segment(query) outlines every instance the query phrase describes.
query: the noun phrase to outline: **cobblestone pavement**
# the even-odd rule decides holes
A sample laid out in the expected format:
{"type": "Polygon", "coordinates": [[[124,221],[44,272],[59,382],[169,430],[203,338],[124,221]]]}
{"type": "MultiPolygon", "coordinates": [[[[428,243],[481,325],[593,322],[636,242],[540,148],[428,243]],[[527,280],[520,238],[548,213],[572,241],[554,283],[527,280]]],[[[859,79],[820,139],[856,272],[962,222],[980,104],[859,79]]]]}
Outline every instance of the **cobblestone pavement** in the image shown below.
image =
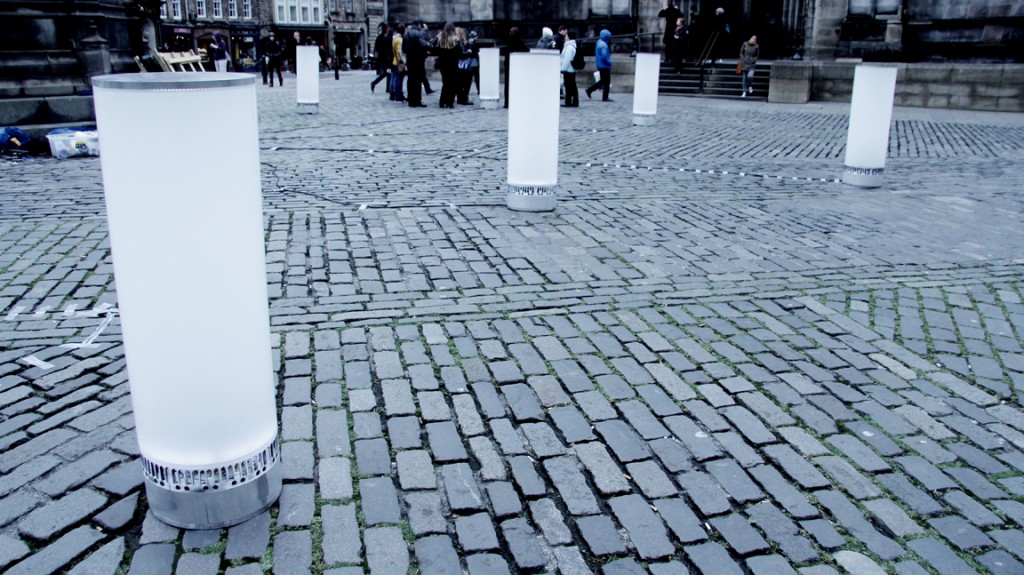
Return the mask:
{"type": "Polygon", "coordinates": [[[259,90],[268,269],[286,483],[279,504],[245,524],[216,532],[169,529],[147,513],[128,393],[97,159],[3,161],[0,197],[0,572],[92,574],[495,573],[537,572],[627,574],[1021,573],[1024,569],[1024,258],[1021,198],[1024,116],[896,109],[885,188],[865,191],[840,185],[847,107],[662,98],[656,127],[632,127],[628,95],[609,105],[590,100],[562,115],[560,197],[555,213],[526,215],[504,209],[505,111],[408,109],[367,91],[368,73],[322,79],[320,115],[296,115],[293,88],[259,90]]]}

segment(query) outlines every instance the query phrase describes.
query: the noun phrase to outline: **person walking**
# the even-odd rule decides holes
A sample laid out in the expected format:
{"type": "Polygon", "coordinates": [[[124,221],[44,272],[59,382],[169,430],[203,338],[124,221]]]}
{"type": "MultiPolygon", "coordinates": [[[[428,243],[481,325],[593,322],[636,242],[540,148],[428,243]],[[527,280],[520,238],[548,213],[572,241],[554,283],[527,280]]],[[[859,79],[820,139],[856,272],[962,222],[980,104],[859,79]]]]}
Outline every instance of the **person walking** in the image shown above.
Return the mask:
{"type": "Polygon", "coordinates": [[[544,27],[542,30],[542,37],[538,41],[536,45],[536,49],[556,49],[556,43],[553,31],[548,27],[544,27]]]}
{"type": "Polygon", "coordinates": [[[565,100],[564,107],[579,107],[579,98],[578,89],[576,81],[576,70],[573,64],[577,52],[576,37],[576,31],[568,31],[561,54],[561,69],[565,91],[565,100]]]}
{"type": "Polygon", "coordinates": [[[272,34],[262,38],[259,47],[260,67],[263,81],[263,85],[268,85],[268,76],[270,71],[269,58],[267,51],[269,42],[273,36],[272,34]]]}
{"type": "Polygon", "coordinates": [[[274,74],[276,73],[278,78],[279,86],[283,87],[283,78],[281,70],[283,53],[281,45],[276,39],[274,32],[268,35],[268,41],[266,45],[266,62],[269,67],[269,86],[274,87],[274,74]]]}
{"type": "Polygon", "coordinates": [[[473,78],[473,64],[475,57],[469,42],[467,38],[465,29],[458,27],[456,31],[460,53],[457,63],[457,69],[456,73],[457,81],[457,103],[460,105],[472,105],[469,96],[473,78]]]}
{"type": "Polygon", "coordinates": [[[611,102],[609,96],[611,67],[612,67],[610,48],[608,42],[611,37],[611,32],[606,29],[602,29],[595,47],[595,57],[596,65],[599,75],[599,80],[586,89],[587,98],[592,98],[591,94],[599,89],[602,89],[602,101],[611,102]]]}
{"type": "MultiPolygon", "coordinates": [[[[391,45],[392,41],[391,29],[389,23],[381,23],[380,28],[380,33],[375,40],[374,47],[377,76],[371,83],[371,93],[373,93],[377,84],[386,78],[389,78],[389,69],[392,64],[393,58],[391,45]]],[[[386,84],[387,91],[390,92],[390,84],[386,84]]]]}
{"type": "Polygon", "coordinates": [[[688,53],[690,32],[684,18],[680,17],[677,21],[673,36],[673,41],[671,59],[675,74],[681,74],[682,64],[685,60],[688,53]]]}
{"type": "Polygon", "coordinates": [[[511,55],[516,52],[528,52],[529,48],[525,44],[522,38],[518,27],[512,27],[509,31],[509,43],[505,53],[504,68],[505,79],[504,92],[505,101],[504,105],[505,109],[509,107],[510,68],[511,55]]]}
{"type": "Polygon", "coordinates": [[[292,35],[292,40],[288,42],[288,65],[289,71],[293,74],[297,74],[297,47],[302,44],[300,32],[296,31],[292,35]]]}
{"type": "Polygon", "coordinates": [[[667,63],[671,62],[676,52],[675,46],[676,42],[675,29],[677,20],[685,16],[674,4],[673,0],[669,0],[666,7],[658,13],[658,18],[665,18],[665,23],[663,41],[665,50],[664,55],[664,61],[667,63]]]}
{"type": "Polygon", "coordinates": [[[422,28],[423,22],[419,20],[407,26],[402,40],[401,49],[405,56],[407,72],[407,102],[410,107],[427,107],[422,101],[423,82],[425,75],[425,66],[428,43],[425,38],[422,28]]]}
{"type": "Polygon", "coordinates": [[[228,49],[227,42],[223,35],[219,33],[215,33],[213,47],[215,68],[217,72],[227,72],[228,56],[228,49]]]}
{"type": "Polygon", "coordinates": [[[752,84],[759,53],[759,46],[757,43],[757,37],[755,34],[746,42],[741,45],[740,56],[740,64],[742,75],[742,92],[741,97],[745,97],[753,92],[753,88],[752,84]]]}
{"type": "Polygon", "coordinates": [[[442,84],[439,104],[440,108],[454,108],[456,97],[459,92],[460,81],[459,70],[459,61],[462,55],[462,47],[457,34],[456,28],[452,22],[447,22],[442,31],[438,33],[435,46],[432,51],[437,57],[437,63],[442,79],[442,84]]]}
{"type": "MultiPolygon", "coordinates": [[[[471,66],[471,74],[472,80],[475,84],[478,97],[480,93],[480,72],[479,51],[479,47],[477,44],[478,33],[475,31],[471,31],[468,36],[468,46],[472,55],[471,66]]],[[[469,87],[467,85],[466,93],[468,98],[469,87]]]]}
{"type": "Polygon", "coordinates": [[[391,74],[389,90],[390,96],[390,100],[400,102],[405,102],[405,97],[403,96],[402,83],[405,72],[405,63],[402,50],[403,38],[405,27],[400,24],[394,30],[392,36],[392,51],[391,74]]]}

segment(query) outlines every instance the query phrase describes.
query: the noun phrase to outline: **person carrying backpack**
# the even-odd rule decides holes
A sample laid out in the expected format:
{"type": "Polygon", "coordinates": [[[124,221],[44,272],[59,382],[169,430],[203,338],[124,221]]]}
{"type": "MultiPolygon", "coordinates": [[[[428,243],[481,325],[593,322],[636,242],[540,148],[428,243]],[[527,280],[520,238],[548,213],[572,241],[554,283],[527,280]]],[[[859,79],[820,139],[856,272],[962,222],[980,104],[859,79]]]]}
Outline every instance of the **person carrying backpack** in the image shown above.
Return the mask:
{"type": "Polygon", "coordinates": [[[577,35],[575,31],[568,31],[566,39],[561,54],[561,69],[565,90],[565,100],[564,107],[579,107],[579,94],[576,79],[576,72],[583,67],[583,59],[582,52],[577,49],[576,39],[577,35]]]}

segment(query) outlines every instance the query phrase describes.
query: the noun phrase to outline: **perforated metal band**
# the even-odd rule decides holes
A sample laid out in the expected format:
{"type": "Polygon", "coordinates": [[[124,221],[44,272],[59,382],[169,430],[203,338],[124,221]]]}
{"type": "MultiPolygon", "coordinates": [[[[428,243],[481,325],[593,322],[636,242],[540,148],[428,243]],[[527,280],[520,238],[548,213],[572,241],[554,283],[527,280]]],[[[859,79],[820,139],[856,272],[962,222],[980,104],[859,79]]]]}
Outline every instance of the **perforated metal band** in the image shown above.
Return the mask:
{"type": "Polygon", "coordinates": [[[844,174],[842,179],[844,183],[853,186],[869,188],[882,186],[884,183],[884,168],[862,168],[845,166],[844,174]]]}
{"type": "Polygon", "coordinates": [[[250,482],[263,475],[279,461],[280,457],[279,437],[275,434],[273,440],[263,448],[251,455],[240,459],[215,466],[176,466],[162,465],[149,460],[143,453],[141,457],[144,475],[151,485],[156,486],[172,491],[196,491],[227,490],[250,482]]]}
{"type": "Polygon", "coordinates": [[[644,126],[656,124],[656,114],[633,114],[633,124],[636,125],[644,125],[644,126]]]}
{"type": "Polygon", "coordinates": [[[506,203],[509,209],[521,211],[550,211],[555,210],[557,185],[524,185],[508,184],[506,203]]]}

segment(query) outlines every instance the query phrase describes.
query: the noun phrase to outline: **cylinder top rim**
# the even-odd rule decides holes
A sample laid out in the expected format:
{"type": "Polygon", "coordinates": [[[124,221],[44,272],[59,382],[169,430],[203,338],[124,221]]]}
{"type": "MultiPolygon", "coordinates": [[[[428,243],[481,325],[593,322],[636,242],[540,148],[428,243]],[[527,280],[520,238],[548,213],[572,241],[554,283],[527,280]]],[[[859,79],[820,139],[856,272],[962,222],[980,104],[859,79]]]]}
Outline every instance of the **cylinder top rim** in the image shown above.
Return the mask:
{"type": "Polygon", "coordinates": [[[256,76],[250,74],[238,73],[183,72],[158,72],[154,73],[139,73],[106,75],[94,77],[92,81],[93,88],[127,90],[199,90],[216,88],[255,85],[256,76]]]}

